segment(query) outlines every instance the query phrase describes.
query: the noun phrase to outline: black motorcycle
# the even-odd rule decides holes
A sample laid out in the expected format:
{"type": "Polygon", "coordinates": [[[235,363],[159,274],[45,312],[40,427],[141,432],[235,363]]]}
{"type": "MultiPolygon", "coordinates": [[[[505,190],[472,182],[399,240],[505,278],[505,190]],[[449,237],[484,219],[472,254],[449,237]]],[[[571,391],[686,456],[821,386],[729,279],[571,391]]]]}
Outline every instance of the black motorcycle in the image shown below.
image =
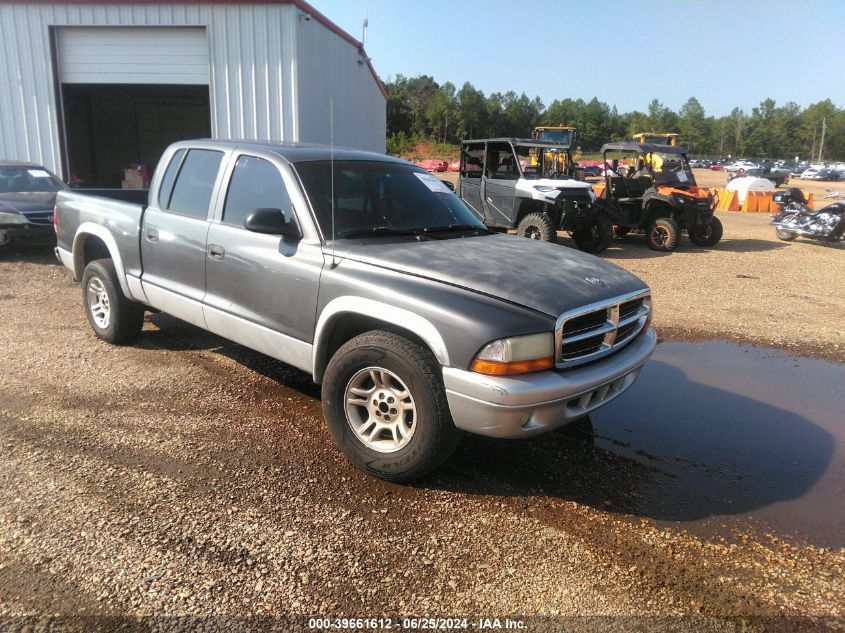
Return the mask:
{"type": "Polygon", "coordinates": [[[810,209],[807,205],[802,190],[795,188],[777,191],[773,196],[773,201],[780,205],[780,212],[773,216],[773,223],[778,238],[785,241],[791,241],[801,236],[832,243],[841,240],[845,231],[845,201],[835,202],[818,210],[810,209]]]}

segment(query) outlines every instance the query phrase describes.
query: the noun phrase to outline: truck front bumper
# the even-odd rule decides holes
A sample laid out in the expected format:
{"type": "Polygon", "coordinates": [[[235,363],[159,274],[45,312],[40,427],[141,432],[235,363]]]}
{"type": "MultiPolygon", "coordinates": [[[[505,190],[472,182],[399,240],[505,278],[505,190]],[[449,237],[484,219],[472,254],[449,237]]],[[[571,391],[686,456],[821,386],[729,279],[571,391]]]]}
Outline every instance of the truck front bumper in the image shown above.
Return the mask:
{"type": "Polygon", "coordinates": [[[455,425],[465,431],[497,438],[517,438],[535,435],[560,427],[586,415],[611,401],[630,387],[636,379],[642,366],[652,354],[656,344],[656,336],[650,328],[617,353],[587,365],[561,372],[549,371],[510,377],[495,377],[455,368],[444,368],[443,375],[448,402],[455,425]]]}

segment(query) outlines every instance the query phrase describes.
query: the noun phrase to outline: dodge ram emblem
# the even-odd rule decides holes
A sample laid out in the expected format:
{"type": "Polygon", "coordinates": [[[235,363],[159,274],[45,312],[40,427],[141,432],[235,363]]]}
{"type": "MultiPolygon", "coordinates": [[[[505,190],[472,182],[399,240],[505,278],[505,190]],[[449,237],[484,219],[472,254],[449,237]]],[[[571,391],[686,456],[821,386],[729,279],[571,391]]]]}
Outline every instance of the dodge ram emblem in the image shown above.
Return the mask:
{"type": "Polygon", "coordinates": [[[602,284],[602,280],[600,278],[596,277],[585,277],[584,280],[588,283],[594,285],[600,285],[602,284]]]}

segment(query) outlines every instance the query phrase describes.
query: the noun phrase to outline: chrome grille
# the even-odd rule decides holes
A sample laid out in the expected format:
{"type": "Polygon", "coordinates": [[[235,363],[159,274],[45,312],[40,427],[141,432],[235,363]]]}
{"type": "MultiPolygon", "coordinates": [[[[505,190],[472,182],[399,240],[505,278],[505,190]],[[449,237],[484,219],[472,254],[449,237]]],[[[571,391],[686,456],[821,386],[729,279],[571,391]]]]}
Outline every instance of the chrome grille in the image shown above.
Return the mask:
{"type": "Polygon", "coordinates": [[[651,299],[648,291],[640,291],[593,304],[563,314],[557,319],[556,336],[556,368],[563,368],[575,366],[590,362],[619,350],[636,337],[643,329],[651,311],[651,299]]]}

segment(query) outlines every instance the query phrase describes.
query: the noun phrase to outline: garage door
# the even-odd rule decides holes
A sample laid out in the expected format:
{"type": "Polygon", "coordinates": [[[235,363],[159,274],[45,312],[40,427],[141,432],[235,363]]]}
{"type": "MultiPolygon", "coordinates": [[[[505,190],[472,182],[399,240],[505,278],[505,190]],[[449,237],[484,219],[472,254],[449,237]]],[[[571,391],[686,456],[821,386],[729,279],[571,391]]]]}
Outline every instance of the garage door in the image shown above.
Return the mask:
{"type": "Polygon", "coordinates": [[[160,27],[63,27],[58,29],[57,39],[59,76],[62,84],[152,84],[207,85],[209,81],[209,64],[206,32],[204,28],[160,27]]]}

